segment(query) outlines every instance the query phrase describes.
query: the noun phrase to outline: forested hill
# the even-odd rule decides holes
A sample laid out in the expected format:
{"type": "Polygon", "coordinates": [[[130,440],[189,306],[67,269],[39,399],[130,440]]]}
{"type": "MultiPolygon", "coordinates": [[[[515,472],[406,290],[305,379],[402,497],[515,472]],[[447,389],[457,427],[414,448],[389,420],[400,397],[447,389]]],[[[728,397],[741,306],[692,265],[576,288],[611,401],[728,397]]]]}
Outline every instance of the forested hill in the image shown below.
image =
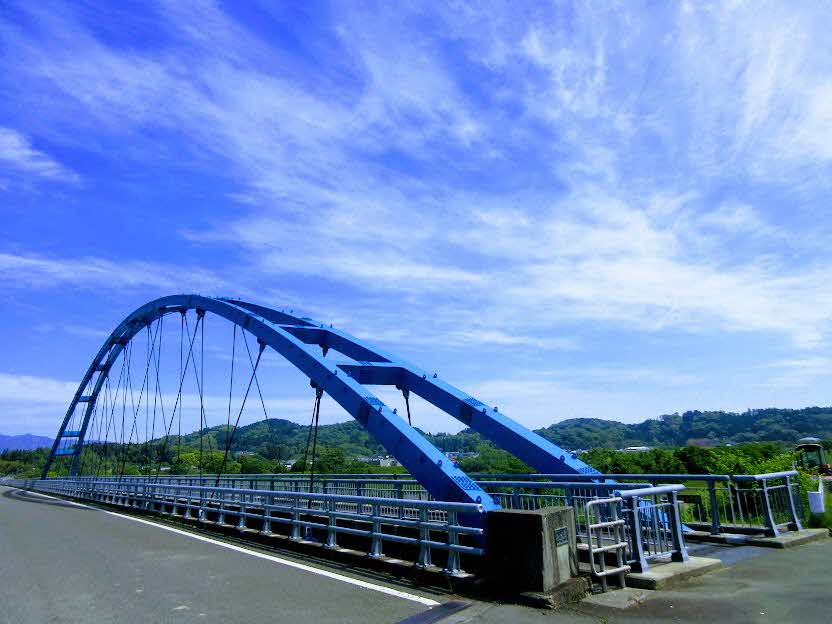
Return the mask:
{"type": "Polygon", "coordinates": [[[751,410],[741,413],[714,411],[693,411],[668,415],[634,424],[626,424],[608,420],[594,419],[572,419],[559,422],[539,431],[545,437],[568,449],[611,448],[621,448],[629,446],[670,446],[705,445],[762,441],[778,441],[793,443],[802,437],[809,436],[832,439],[832,407],[812,407],[795,410],[774,408],[751,410]]]}
{"type": "MultiPolygon", "coordinates": [[[[569,419],[536,431],[566,449],[621,448],[628,446],[656,446],[661,447],[768,441],[779,441],[792,444],[802,436],[832,437],[832,407],[812,407],[798,410],[776,409],[751,410],[743,413],[693,411],[668,415],[634,424],[598,419],[569,419]]],[[[271,419],[269,428],[265,420],[239,428],[234,439],[234,449],[253,451],[268,457],[290,458],[302,455],[307,439],[308,428],[285,420],[271,419]]],[[[356,421],[319,427],[318,445],[341,448],[348,456],[366,456],[386,453],[356,421]]],[[[485,441],[477,434],[466,430],[456,434],[425,434],[430,441],[443,451],[473,451],[485,441]]],[[[207,432],[216,448],[223,448],[225,443],[225,427],[216,427],[207,432]]],[[[190,445],[198,443],[198,432],[184,437],[190,445]]]]}
{"type": "MultiPolygon", "coordinates": [[[[812,436],[832,440],[832,407],[812,407],[798,410],[778,409],[751,410],[743,413],[693,411],[668,415],[634,424],[627,424],[611,420],[578,418],[566,420],[536,431],[567,450],[598,448],[623,448],[629,446],[669,447],[691,445],[708,445],[762,441],[778,441],[792,444],[801,437],[812,436]]],[[[306,444],[308,427],[280,419],[270,419],[269,426],[263,421],[240,427],[235,434],[233,445],[234,451],[253,451],[265,457],[287,459],[302,456],[306,444]]],[[[355,420],[319,427],[318,446],[340,448],[349,457],[384,455],[385,451],[355,420]]],[[[456,434],[424,434],[430,441],[443,451],[474,451],[485,442],[478,434],[465,430],[456,434]]],[[[226,442],[225,426],[206,429],[207,448],[223,449],[226,442]]],[[[23,440],[20,436],[8,448],[21,448],[51,445],[51,439],[23,440]]],[[[194,447],[199,446],[199,433],[195,432],[183,437],[183,442],[194,447]]]]}

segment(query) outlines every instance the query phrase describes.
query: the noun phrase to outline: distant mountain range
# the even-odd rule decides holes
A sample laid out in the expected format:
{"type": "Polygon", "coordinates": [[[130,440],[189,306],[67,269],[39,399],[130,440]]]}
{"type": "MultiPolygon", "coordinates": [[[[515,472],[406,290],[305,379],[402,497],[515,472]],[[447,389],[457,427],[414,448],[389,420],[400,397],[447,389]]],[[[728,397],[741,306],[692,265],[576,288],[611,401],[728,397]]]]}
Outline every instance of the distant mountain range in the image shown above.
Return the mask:
{"type": "MultiPolygon", "coordinates": [[[[691,411],[681,414],[671,414],[633,424],[601,419],[580,418],[565,420],[535,431],[567,450],[598,448],[621,448],[633,446],[674,447],[690,445],[712,446],[717,444],[768,441],[792,444],[802,437],[811,435],[832,440],[832,407],[810,407],[802,409],[760,409],[737,413],[717,411],[691,411]]],[[[270,419],[239,427],[234,437],[234,450],[256,452],[268,457],[292,458],[303,454],[309,427],[281,419],[270,419]]],[[[386,452],[356,420],[319,427],[318,445],[342,448],[348,456],[372,456],[386,452]]],[[[478,434],[467,429],[455,434],[424,434],[427,439],[443,451],[474,451],[486,441],[478,434]]],[[[52,439],[35,435],[0,436],[0,449],[30,449],[51,446],[52,439]]],[[[205,444],[210,448],[224,448],[227,433],[223,425],[204,430],[205,444]]],[[[199,447],[199,432],[183,435],[183,444],[199,447]]]]}
{"type": "MultiPolygon", "coordinates": [[[[810,436],[832,439],[832,407],[811,407],[802,409],[760,409],[737,413],[717,411],[691,411],[681,414],[670,414],[632,424],[611,420],[580,418],[561,421],[535,432],[568,450],[603,448],[619,449],[630,446],[675,447],[690,445],[713,446],[718,444],[769,441],[793,444],[801,437],[810,436]]],[[[265,420],[238,428],[234,440],[234,448],[284,458],[302,456],[307,439],[308,427],[280,419],[271,419],[268,427],[265,420]]],[[[319,426],[318,445],[342,448],[350,456],[358,456],[382,454],[386,452],[356,421],[319,426]]],[[[442,451],[473,451],[486,442],[479,434],[467,429],[455,434],[424,434],[427,439],[442,451]]],[[[225,426],[204,430],[213,447],[222,448],[225,441],[225,426]]],[[[197,432],[183,437],[183,443],[197,446],[199,436],[197,432]]]]}
{"type": "Polygon", "coordinates": [[[633,424],[627,424],[609,420],[593,419],[570,419],[549,426],[537,432],[566,449],[621,448],[629,446],[678,447],[689,445],[712,446],[717,444],[768,441],[794,444],[800,437],[813,436],[825,439],[832,439],[832,407],[810,407],[801,409],[755,409],[740,413],[717,411],[689,411],[682,414],[675,413],[633,424]]]}
{"type": "Polygon", "coordinates": [[[31,450],[39,448],[50,447],[53,442],[53,438],[44,437],[30,434],[16,435],[9,436],[0,434],[0,451],[7,450],[31,450]]]}

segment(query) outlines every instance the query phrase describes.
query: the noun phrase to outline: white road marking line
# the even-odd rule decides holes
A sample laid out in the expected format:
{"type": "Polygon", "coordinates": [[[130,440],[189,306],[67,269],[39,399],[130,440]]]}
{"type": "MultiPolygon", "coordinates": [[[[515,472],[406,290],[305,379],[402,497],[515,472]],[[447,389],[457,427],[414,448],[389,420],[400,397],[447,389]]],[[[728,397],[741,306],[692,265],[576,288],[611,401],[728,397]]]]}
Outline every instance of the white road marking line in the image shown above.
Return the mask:
{"type": "Polygon", "coordinates": [[[435,607],[441,604],[438,601],[347,576],[271,555],[248,549],[193,533],[147,520],[126,515],[117,512],[101,509],[72,501],[68,501],[38,492],[30,492],[37,495],[55,500],[61,500],[83,508],[90,509],[121,518],[148,525],[222,547],[293,568],[299,569],[374,591],[419,603],[431,607],[435,607]]]}

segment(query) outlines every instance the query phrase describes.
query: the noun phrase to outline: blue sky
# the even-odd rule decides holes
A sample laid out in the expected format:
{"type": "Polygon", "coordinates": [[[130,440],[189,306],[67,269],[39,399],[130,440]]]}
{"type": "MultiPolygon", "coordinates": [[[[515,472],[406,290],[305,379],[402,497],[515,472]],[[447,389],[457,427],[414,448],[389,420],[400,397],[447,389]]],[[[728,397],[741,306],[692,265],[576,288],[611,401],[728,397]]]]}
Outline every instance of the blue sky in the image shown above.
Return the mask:
{"type": "MultiPolygon", "coordinates": [[[[5,2],[0,5],[0,314],[0,432],[53,434],[81,375],[103,339],[128,312],[149,299],[176,292],[231,295],[299,311],[352,332],[423,366],[531,427],[573,416],[635,421],[672,411],[828,404],[832,362],[828,354],[832,308],[829,205],[832,162],[832,15],[811,3],[452,3],[176,2],[5,2]]],[[[272,416],[306,422],[312,401],[309,387],[276,361],[265,376],[272,416]]],[[[417,424],[428,430],[457,430],[456,422],[417,404],[417,424]]],[[[207,392],[217,400],[208,421],[219,422],[224,391],[219,371],[207,392]]],[[[332,404],[326,404],[322,422],[346,419],[332,404]]]]}

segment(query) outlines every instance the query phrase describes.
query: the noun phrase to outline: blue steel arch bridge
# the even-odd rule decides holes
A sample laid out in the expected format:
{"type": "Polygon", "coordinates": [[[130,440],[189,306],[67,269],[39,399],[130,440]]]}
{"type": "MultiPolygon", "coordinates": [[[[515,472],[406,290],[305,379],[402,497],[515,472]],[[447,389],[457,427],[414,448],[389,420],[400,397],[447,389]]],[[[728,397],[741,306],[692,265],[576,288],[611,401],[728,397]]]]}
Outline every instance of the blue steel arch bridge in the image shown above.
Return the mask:
{"type": "MultiPolygon", "coordinates": [[[[646,572],[653,562],[687,562],[686,536],[700,531],[715,539],[729,534],[780,536],[781,531],[801,531],[800,488],[794,471],[756,475],[603,474],[499,411],[421,368],[327,324],[237,299],[175,294],[152,301],[133,311],[116,327],[93,358],[62,421],[40,480],[20,482],[19,487],[105,505],[167,515],[185,523],[196,522],[309,547],[361,555],[377,562],[388,556],[392,562],[412,561],[416,569],[435,569],[452,576],[462,575],[462,556],[467,570],[511,584],[517,581],[511,567],[489,563],[489,552],[516,553],[518,540],[533,549],[550,549],[550,541],[534,542],[539,532],[514,528],[509,534],[493,530],[500,518],[528,516],[524,512],[561,513],[551,507],[570,507],[573,544],[579,560],[604,590],[610,578],[623,587],[627,572],[646,572]],[[230,475],[228,456],[247,404],[259,402],[271,437],[271,423],[260,380],[275,371],[262,363],[276,360],[299,380],[308,379],[314,400],[303,465],[309,475],[230,475]],[[316,447],[322,399],[326,396],[353,418],[410,473],[396,480],[376,475],[315,475],[316,447]],[[528,475],[468,475],[411,425],[411,401],[414,396],[456,419],[538,471],[528,475]],[[187,410],[190,418],[198,416],[199,474],[163,474],[163,462],[174,467],[169,443],[182,447],[182,414],[187,410]],[[218,411],[225,415],[224,442],[205,434],[218,411]],[[144,447],[139,473],[125,474],[129,450],[144,447]],[[206,395],[206,387],[221,387],[228,382],[228,400],[217,410],[217,395],[206,395]],[[223,459],[209,472],[203,470],[203,447],[223,459]],[[399,395],[405,404],[403,413],[389,405],[399,395]],[[216,356],[206,369],[205,350],[216,356]],[[206,348],[209,331],[219,338],[206,348]]],[[[539,579],[523,586],[534,591],[539,579]]],[[[185,448],[194,449],[193,432],[185,448]]]]}
{"type": "MultiPolygon", "coordinates": [[[[204,353],[196,354],[205,344],[206,316],[216,316],[232,324],[230,385],[233,389],[236,354],[240,333],[249,365],[240,388],[246,389],[233,409],[229,390],[226,443],[222,465],[224,469],[244,405],[257,394],[269,421],[257,373],[265,350],[273,350],[308,379],[315,396],[309,435],[316,438],[322,396],[326,394],[355,419],[438,501],[477,503],[487,512],[501,505],[410,424],[410,395],[417,395],[541,473],[591,476],[599,473],[572,454],[533,432],[497,409],[458,389],[437,376],[338,329],[306,317],[231,298],[213,298],[192,294],[163,297],[149,302],[133,311],[116,327],[93,358],[67,410],[43,470],[44,480],[59,459],[71,477],[96,473],[95,459],[88,458],[84,448],[113,440],[127,446],[141,443],[141,428],[146,442],[158,432],[166,446],[177,422],[176,438],[181,445],[181,421],[185,400],[182,392],[187,378],[193,377],[199,397],[199,433],[206,427],[204,353]],[[179,328],[178,371],[162,367],[164,321],[170,317],[179,328]],[[407,418],[384,403],[372,390],[372,386],[393,386],[402,393],[407,409],[407,418]],[[163,388],[176,389],[172,407],[165,404],[163,388]],[[256,349],[249,346],[249,337],[257,340],[256,349]],[[162,370],[171,374],[164,380],[162,370]],[[150,432],[151,409],[153,428],[150,432]]],[[[162,466],[161,453],[154,472],[157,479],[162,466]]]]}

